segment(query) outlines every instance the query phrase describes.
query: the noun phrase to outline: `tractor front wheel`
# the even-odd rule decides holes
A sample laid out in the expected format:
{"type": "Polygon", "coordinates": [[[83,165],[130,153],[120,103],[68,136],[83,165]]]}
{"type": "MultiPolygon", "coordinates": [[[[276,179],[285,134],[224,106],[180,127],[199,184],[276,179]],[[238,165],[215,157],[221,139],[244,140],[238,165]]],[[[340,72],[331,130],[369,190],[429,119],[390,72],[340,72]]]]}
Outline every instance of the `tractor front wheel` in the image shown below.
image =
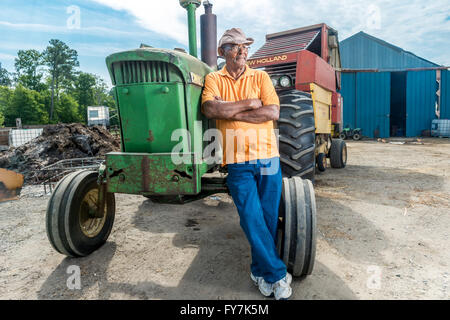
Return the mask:
{"type": "Polygon", "coordinates": [[[316,247],[316,208],[315,195],[312,183],[308,180],[304,180],[299,177],[294,177],[290,178],[283,178],[283,183],[282,196],[280,204],[278,229],[277,238],[277,247],[280,257],[286,265],[288,270],[293,276],[297,277],[310,275],[314,266],[316,247]]]}
{"type": "Polygon", "coordinates": [[[81,170],[70,174],[63,178],[57,185],[48,203],[46,217],[46,229],[48,238],[51,244],[56,250],[62,254],[73,257],[82,257],[88,255],[102,246],[106,241],[109,236],[113,225],[115,213],[115,198],[113,193],[105,193],[104,211],[97,210],[98,199],[101,189],[97,183],[98,173],[93,171],[85,170],[81,170]]]}

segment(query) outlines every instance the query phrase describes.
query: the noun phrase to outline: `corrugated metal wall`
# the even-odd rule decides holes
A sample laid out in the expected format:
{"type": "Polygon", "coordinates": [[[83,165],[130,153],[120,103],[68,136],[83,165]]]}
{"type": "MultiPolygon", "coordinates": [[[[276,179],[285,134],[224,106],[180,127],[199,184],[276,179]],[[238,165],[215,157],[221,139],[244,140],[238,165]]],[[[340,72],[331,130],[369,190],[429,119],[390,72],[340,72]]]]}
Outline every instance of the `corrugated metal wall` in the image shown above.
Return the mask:
{"type": "Polygon", "coordinates": [[[363,128],[363,133],[365,136],[376,137],[389,137],[389,124],[390,102],[390,73],[386,72],[382,72],[378,73],[357,73],[356,76],[357,89],[356,87],[356,103],[357,107],[356,111],[357,126],[363,128]]]}
{"type": "Polygon", "coordinates": [[[437,118],[435,114],[436,94],[436,70],[431,70],[429,71],[421,71],[407,72],[406,101],[406,111],[407,115],[406,122],[406,136],[410,137],[415,136],[420,136],[423,130],[431,130],[431,121],[437,118]]]}
{"type": "Polygon", "coordinates": [[[386,72],[374,73],[342,73],[342,88],[341,93],[344,99],[344,108],[343,115],[345,127],[348,123],[353,128],[358,127],[362,129],[362,135],[369,137],[389,137],[389,123],[390,101],[390,73],[386,72]]]}
{"type": "Polygon", "coordinates": [[[356,96],[355,92],[356,84],[356,73],[342,73],[341,78],[341,90],[340,92],[342,96],[343,100],[343,125],[344,127],[348,126],[352,128],[356,128],[356,96]]]}
{"type": "MultiPolygon", "coordinates": [[[[343,116],[344,126],[349,125],[353,128],[359,127],[363,129],[363,135],[369,137],[390,137],[391,91],[391,72],[353,72],[342,74],[342,87],[341,91],[344,101],[343,116]]],[[[423,130],[430,130],[432,120],[437,118],[435,113],[436,97],[436,71],[432,70],[425,71],[410,71],[406,73],[406,137],[420,136],[423,130]]],[[[450,119],[450,71],[442,71],[441,102],[441,119],[450,119]]]]}
{"type": "Polygon", "coordinates": [[[441,104],[440,119],[450,119],[450,71],[442,70],[441,73],[441,104]]]}
{"type": "Polygon", "coordinates": [[[431,62],[421,58],[400,48],[367,34],[360,32],[340,42],[340,47],[342,67],[348,69],[368,69],[389,70],[397,70],[402,71],[408,68],[413,68],[436,67],[437,65],[431,62]]]}

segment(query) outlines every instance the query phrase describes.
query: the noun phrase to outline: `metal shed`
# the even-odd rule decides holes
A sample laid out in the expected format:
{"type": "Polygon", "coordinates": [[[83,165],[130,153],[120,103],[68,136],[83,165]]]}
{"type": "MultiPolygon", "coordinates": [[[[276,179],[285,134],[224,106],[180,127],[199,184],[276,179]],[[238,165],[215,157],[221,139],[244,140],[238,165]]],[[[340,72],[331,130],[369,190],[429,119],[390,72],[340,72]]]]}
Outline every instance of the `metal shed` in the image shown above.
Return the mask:
{"type": "Polygon", "coordinates": [[[341,42],[342,63],[343,67],[341,93],[344,101],[343,116],[344,125],[353,128],[362,128],[363,135],[374,138],[379,137],[402,136],[410,137],[422,135],[431,129],[432,120],[438,119],[440,105],[440,119],[450,119],[450,72],[443,67],[367,34],[361,32],[341,42]],[[439,87],[441,97],[439,100],[439,87]]]}
{"type": "Polygon", "coordinates": [[[441,100],[440,107],[441,105],[440,112],[440,118],[443,119],[450,119],[450,71],[446,70],[442,70],[444,71],[441,71],[441,87],[440,94],[441,100]]]}
{"type": "Polygon", "coordinates": [[[341,60],[343,68],[352,69],[367,69],[390,70],[397,70],[402,71],[406,69],[417,68],[421,68],[438,67],[439,65],[417,56],[414,54],[380,39],[370,35],[362,31],[340,42],[341,60]]]}

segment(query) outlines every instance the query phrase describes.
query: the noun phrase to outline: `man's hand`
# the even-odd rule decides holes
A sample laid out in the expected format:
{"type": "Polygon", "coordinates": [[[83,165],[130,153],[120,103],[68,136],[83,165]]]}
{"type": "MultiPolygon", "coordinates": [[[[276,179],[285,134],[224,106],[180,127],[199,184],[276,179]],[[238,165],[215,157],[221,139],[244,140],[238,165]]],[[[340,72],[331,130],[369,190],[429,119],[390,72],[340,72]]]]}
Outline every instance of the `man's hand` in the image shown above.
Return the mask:
{"type": "Polygon", "coordinates": [[[221,97],[215,95],[214,100],[208,101],[202,104],[202,112],[207,118],[212,119],[217,119],[232,120],[235,115],[241,112],[248,111],[253,111],[262,108],[262,103],[260,99],[248,99],[240,101],[232,102],[223,101],[221,97]]]}
{"type": "Polygon", "coordinates": [[[248,99],[249,107],[253,108],[251,109],[253,110],[258,109],[262,107],[262,101],[259,99],[248,99]]]}
{"type": "Polygon", "coordinates": [[[266,105],[264,107],[252,110],[246,111],[241,112],[236,114],[231,120],[240,121],[257,124],[263,123],[269,121],[277,121],[279,118],[280,109],[278,105],[266,105]]]}
{"type": "MultiPolygon", "coordinates": [[[[249,110],[254,110],[259,108],[262,107],[262,101],[259,99],[248,99],[243,101],[247,106],[248,104],[249,110]]],[[[218,101],[223,101],[223,99],[221,97],[217,96],[215,96],[215,100],[218,101]]]]}

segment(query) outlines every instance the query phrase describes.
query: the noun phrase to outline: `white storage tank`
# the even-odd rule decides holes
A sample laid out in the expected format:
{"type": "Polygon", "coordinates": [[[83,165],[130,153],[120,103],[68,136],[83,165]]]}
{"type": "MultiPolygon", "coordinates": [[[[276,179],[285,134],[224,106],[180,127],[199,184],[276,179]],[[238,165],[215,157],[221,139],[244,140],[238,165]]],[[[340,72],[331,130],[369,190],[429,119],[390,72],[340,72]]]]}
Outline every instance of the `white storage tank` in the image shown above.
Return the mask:
{"type": "Polygon", "coordinates": [[[22,145],[27,143],[42,134],[43,130],[42,128],[39,128],[35,129],[11,129],[9,133],[9,146],[18,147],[22,145]]]}
{"type": "Polygon", "coordinates": [[[433,119],[432,122],[431,132],[431,136],[444,137],[450,137],[450,119],[433,119]]]}
{"type": "Polygon", "coordinates": [[[107,127],[109,127],[110,118],[109,115],[109,108],[105,106],[89,106],[87,109],[87,121],[88,126],[101,125],[107,127]]]}

